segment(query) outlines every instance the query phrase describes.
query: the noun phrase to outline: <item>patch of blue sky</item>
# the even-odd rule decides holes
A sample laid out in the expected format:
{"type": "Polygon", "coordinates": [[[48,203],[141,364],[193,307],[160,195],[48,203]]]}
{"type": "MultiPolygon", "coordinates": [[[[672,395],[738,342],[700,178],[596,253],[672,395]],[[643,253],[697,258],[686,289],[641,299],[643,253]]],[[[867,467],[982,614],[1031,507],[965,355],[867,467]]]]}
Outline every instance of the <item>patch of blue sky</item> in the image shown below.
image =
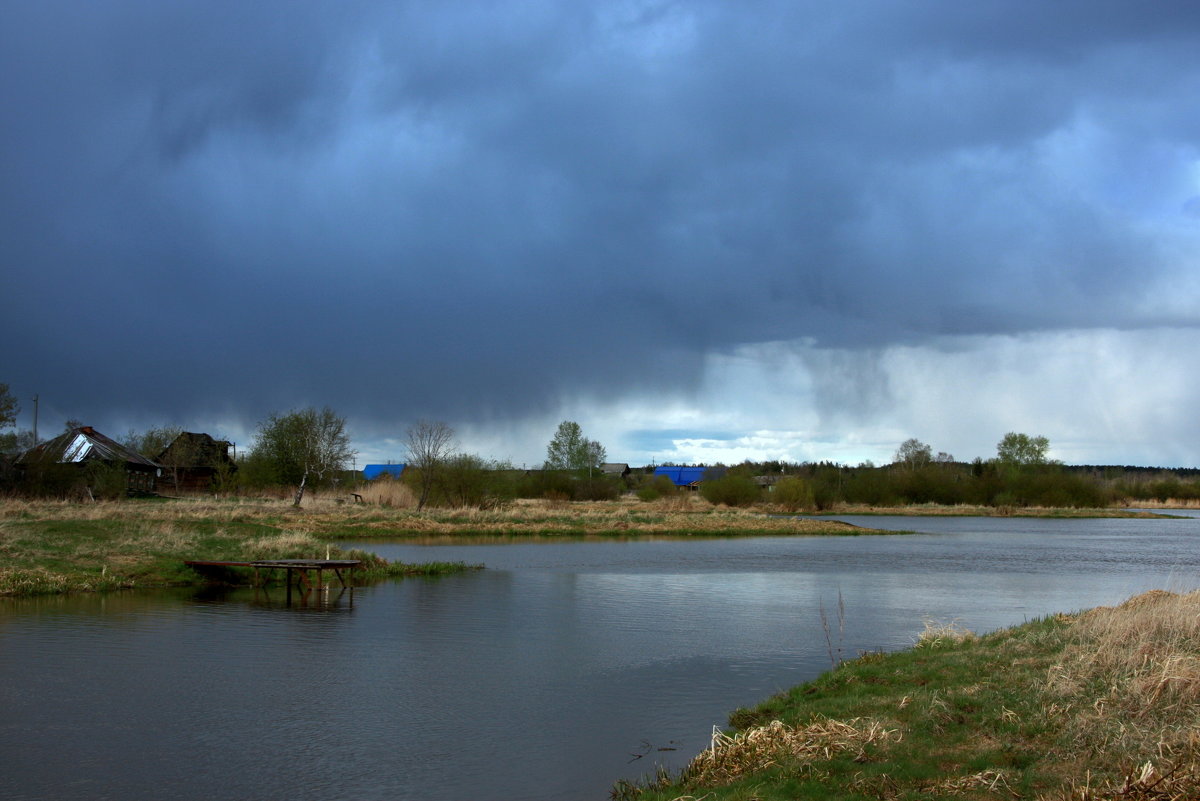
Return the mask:
{"type": "Polygon", "coordinates": [[[673,429],[636,429],[624,433],[624,440],[631,449],[649,452],[672,450],[680,440],[707,440],[723,442],[735,440],[744,435],[744,433],[721,430],[691,429],[671,428],[673,429]]]}

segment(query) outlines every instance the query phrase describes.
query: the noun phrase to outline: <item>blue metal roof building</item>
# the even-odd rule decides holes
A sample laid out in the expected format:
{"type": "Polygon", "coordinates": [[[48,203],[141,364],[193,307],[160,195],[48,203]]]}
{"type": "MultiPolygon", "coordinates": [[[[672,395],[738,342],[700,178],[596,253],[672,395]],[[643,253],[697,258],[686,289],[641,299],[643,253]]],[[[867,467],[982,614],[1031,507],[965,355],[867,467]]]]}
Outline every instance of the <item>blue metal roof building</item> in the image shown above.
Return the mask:
{"type": "Polygon", "coordinates": [[[654,476],[665,475],[678,487],[694,487],[704,480],[710,480],[721,477],[725,473],[725,468],[700,466],[696,467],[674,466],[657,466],[654,472],[654,476]]]}
{"type": "Polygon", "coordinates": [[[371,465],[365,465],[362,472],[364,476],[367,480],[372,480],[386,474],[392,478],[399,478],[406,467],[406,464],[375,464],[371,465]]]}

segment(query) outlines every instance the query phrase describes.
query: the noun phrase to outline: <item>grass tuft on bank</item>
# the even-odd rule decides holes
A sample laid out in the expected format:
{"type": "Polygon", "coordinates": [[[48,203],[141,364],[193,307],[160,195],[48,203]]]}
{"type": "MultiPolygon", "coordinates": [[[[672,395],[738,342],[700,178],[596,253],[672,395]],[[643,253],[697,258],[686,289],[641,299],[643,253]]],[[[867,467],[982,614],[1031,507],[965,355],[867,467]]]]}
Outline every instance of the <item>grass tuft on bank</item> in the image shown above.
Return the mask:
{"type": "Polygon", "coordinates": [[[748,799],[1038,799],[1042,801],[1171,801],[1200,798],[1200,592],[1178,594],[1156,591],[1135,597],[1116,608],[1103,607],[1074,615],[1060,615],[978,637],[955,626],[931,626],[912,649],[888,655],[871,653],[845,663],[815,680],[731,715],[732,732],[714,732],[713,744],[676,777],[659,775],[639,784],[617,783],[612,797],[642,801],[748,799]]]}

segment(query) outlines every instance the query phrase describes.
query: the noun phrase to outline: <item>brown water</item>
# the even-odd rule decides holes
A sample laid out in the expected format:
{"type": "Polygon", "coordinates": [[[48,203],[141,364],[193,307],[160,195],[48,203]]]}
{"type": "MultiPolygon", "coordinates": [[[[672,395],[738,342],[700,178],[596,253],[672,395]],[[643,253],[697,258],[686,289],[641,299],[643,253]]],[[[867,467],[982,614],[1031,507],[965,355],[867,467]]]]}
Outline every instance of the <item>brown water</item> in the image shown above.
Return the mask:
{"type": "Polygon", "coordinates": [[[707,744],[712,725],[723,725],[730,711],[812,677],[830,665],[830,653],[908,646],[928,616],[986,630],[1046,614],[1114,602],[1152,587],[1191,588],[1200,574],[1200,520],[1074,520],[865,518],[863,524],[926,531],[916,535],[439,546],[371,543],[370,548],[396,559],[484,562],[489,570],[435,580],[405,580],[311,598],[307,607],[285,605],[283,594],[163,592],[14,600],[0,603],[0,793],[4,799],[182,798],[603,799],[617,778],[637,778],[658,763],[677,768],[707,744]],[[836,630],[839,593],[846,607],[844,631],[836,630]],[[822,605],[831,624],[828,640],[819,618],[822,605]]]}

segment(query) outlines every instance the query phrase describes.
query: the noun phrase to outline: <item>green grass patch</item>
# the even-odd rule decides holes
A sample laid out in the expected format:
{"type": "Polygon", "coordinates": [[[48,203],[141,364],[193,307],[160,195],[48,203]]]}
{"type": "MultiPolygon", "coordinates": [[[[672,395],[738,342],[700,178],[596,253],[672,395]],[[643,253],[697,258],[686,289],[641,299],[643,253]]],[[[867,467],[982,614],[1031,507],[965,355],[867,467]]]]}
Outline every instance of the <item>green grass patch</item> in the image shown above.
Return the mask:
{"type": "MultiPolygon", "coordinates": [[[[277,524],[298,521],[283,515],[258,517],[234,514],[225,518],[188,514],[188,508],[169,503],[148,501],[81,505],[51,504],[40,517],[29,503],[0,518],[0,595],[4,596],[196,585],[212,579],[183,564],[185,560],[210,561],[248,561],[262,559],[361,559],[365,568],[357,573],[364,578],[410,575],[438,575],[470,569],[466,564],[441,562],[428,565],[392,564],[370,552],[345,550],[313,533],[277,524]]],[[[221,579],[235,583],[249,583],[254,571],[232,568],[221,572],[221,579]]]]}
{"type": "Polygon", "coordinates": [[[1075,616],[1055,616],[978,638],[951,628],[930,630],[914,648],[888,655],[867,654],[751,708],[734,711],[728,731],[677,776],[655,776],[639,784],[621,782],[613,789],[613,798],[658,801],[673,799],[927,799],[1179,799],[1200,797],[1200,657],[1200,594],[1178,595],[1156,592],[1140,596],[1115,609],[1102,608],[1075,616]]]}

